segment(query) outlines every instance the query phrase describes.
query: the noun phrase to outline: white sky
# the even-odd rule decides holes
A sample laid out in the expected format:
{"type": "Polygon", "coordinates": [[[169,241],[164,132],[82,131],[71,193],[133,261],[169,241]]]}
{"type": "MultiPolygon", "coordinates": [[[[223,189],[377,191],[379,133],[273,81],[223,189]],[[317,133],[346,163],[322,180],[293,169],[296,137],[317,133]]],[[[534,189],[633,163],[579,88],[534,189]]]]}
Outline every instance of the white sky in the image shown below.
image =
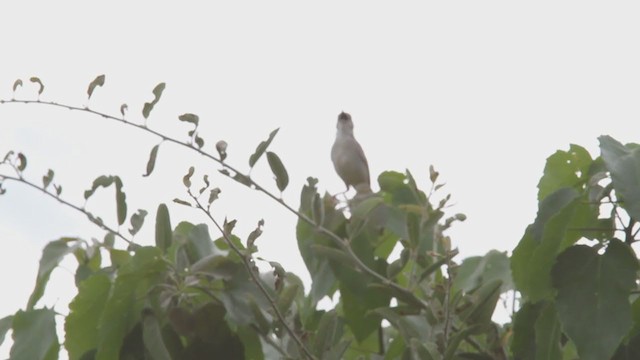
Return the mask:
{"type": "MultiPolygon", "coordinates": [[[[142,103],[152,100],[151,89],[161,81],[168,85],[148,125],[183,139],[189,127],[176,121],[178,115],[189,111],[199,115],[206,149],[215,154],[213,146],[220,138],[229,142],[229,162],[244,170],[256,145],[278,126],[281,130],[272,146],[288,168],[291,182],[284,199],[297,205],[300,188],[308,176],[319,177],[321,188],[333,193],[344,190],[328,158],[338,113],[343,110],[353,114],[356,136],[366,152],[374,179],[381,171],[410,169],[426,189],[430,163],[438,169],[457,205],[450,211],[467,213],[469,219],[450,232],[463,257],[482,254],[490,249],[511,250],[535,215],[537,183],[547,157],[557,149],[567,149],[570,143],[579,143],[597,155],[597,135],[609,134],[624,142],[640,141],[638,100],[640,96],[640,4],[633,2],[538,1],[534,3],[506,1],[388,2],[372,1],[327,1],[315,5],[298,1],[179,2],[113,1],[98,5],[84,1],[28,2],[5,3],[0,14],[0,98],[12,98],[11,86],[18,77],[26,81],[15,97],[35,99],[36,87],[26,79],[39,75],[46,87],[41,99],[86,106],[86,86],[97,75],[106,74],[106,86],[96,90],[89,107],[117,115],[120,104],[129,103],[129,120],[141,119],[142,103]]],[[[199,173],[215,174],[217,167],[173,146],[161,146],[155,174],[142,179],[150,149],[157,139],[94,116],[39,106],[1,105],[0,110],[0,155],[11,149],[25,152],[30,160],[26,175],[37,182],[49,167],[55,170],[64,198],[82,205],[82,193],[99,174],[119,174],[124,180],[130,212],[143,207],[150,211],[146,229],[136,238],[141,243],[152,243],[152,221],[157,203],[183,196],[181,178],[192,163],[199,173]]],[[[102,232],[76,213],[21,185],[7,184],[8,193],[0,198],[0,282],[4,289],[0,317],[23,307],[33,286],[41,247],[60,236],[102,237],[102,232]]],[[[239,219],[239,232],[244,238],[261,218],[266,219],[265,233],[258,243],[263,257],[281,262],[288,270],[307,276],[295,244],[295,217],[263,196],[218,176],[212,179],[224,191],[214,214],[239,219]]],[[[73,287],[74,262],[69,262],[65,270],[56,272],[44,303],[64,311],[73,287]]],[[[101,192],[88,207],[114,225],[113,193],[101,192]]],[[[170,205],[172,220],[205,221],[196,211],[170,205]]],[[[254,171],[255,179],[276,189],[264,158],[254,171]]]]}

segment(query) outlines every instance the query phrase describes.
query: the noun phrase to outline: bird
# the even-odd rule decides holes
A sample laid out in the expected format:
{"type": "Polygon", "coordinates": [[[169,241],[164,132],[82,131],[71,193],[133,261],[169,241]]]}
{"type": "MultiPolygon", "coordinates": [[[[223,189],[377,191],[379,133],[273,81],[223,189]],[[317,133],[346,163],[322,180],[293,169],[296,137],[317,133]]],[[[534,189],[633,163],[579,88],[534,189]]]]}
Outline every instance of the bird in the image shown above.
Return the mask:
{"type": "Polygon", "coordinates": [[[344,182],[347,188],[346,192],[352,186],[356,191],[356,196],[371,193],[369,168],[367,159],[361,146],[355,138],[353,131],[354,125],[350,114],[343,112],[339,114],[337,122],[337,131],[336,138],[331,150],[331,158],[337,173],[344,182]]]}

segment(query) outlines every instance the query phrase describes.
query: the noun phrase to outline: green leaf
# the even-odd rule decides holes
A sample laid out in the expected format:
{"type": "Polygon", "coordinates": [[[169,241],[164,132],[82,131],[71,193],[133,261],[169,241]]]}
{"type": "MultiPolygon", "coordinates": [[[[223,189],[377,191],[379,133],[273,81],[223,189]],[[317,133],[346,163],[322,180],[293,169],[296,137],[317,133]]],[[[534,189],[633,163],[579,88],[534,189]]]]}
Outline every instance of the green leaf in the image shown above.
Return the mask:
{"type": "Polygon", "coordinates": [[[278,188],[281,192],[285,190],[289,182],[289,178],[286,169],[277,154],[271,152],[267,152],[267,159],[270,167],[272,171],[276,178],[276,183],[278,188]]]}
{"type": "Polygon", "coordinates": [[[143,177],[148,177],[153,171],[155,167],[155,164],[160,144],[157,144],[152,148],[146,169],[146,174],[143,174],[143,177]]]}
{"type": "Polygon", "coordinates": [[[69,305],[69,314],[65,319],[65,347],[69,354],[69,359],[78,359],[86,352],[97,347],[99,340],[99,322],[105,307],[111,287],[111,282],[108,275],[99,273],[88,278],[79,284],[78,293],[69,305]]]}
{"type": "Polygon", "coordinates": [[[573,246],[562,253],[553,269],[553,283],[557,290],[556,306],[559,318],[565,332],[575,344],[582,360],[609,359],[632,326],[632,315],[629,300],[630,290],[636,287],[635,281],[638,262],[632,250],[619,240],[612,239],[603,255],[599,255],[596,249],[582,245],[573,246]]]}
{"type": "Polygon", "coordinates": [[[126,104],[122,104],[120,108],[120,112],[123,117],[125,116],[125,114],[128,109],[128,105],[126,104]]]}
{"type": "Polygon", "coordinates": [[[21,79],[17,79],[14,83],[12,88],[14,93],[17,89],[17,88],[23,86],[23,83],[21,79]]]}
{"type": "Polygon", "coordinates": [[[154,99],[152,102],[146,102],[143,107],[143,115],[146,120],[153,109],[160,99],[163,92],[165,88],[166,84],[164,82],[159,84],[153,89],[154,99]]]}
{"type": "Polygon", "coordinates": [[[328,312],[323,315],[319,323],[314,341],[313,340],[311,351],[318,356],[321,356],[339,341],[343,335],[343,328],[344,324],[341,318],[339,318],[334,310],[328,312]]]}
{"type": "Polygon", "coordinates": [[[171,226],[170,216],[169,214],[168,207],[164,203],[159,205],[157,211],[156,215],[155,234],[155,245],[165,253],[172,244],[173,232],[171,226]]]}
{"type": "Polygon", "coordinates": [[[88,91],[87,89],[88,98],[92,98],[91,97],[96,87],[101,87],[104,85],[105,81],[105,75],[103,74],[98,76],[89,84],[88,91]]]}
{"type": "Polygon", "coordinates": [[[205,257],[214,254],[214,248],[212,240],[209,234],[208,228],[206,224],[199,224],[199,225],[192,227],[187,236],[185,247],[188,258],[192,264],[205,257]]]}
{"type": "Polygon", "coordinates": [[[550,194],[562,188],[569,187],[580,188],[582,184],[586,181],[588,173],[592,160],[590,154],[582,147],[571,143],[569,151],[563,151],[559,150],[548,158],[545,166],[544,173],[538,185],[538,200],[540,201],[550,194]]]}
{"type": "Polygon", "coordinates": [[[292,305],[300,289],[299,284],[293,284],[289,286],[286,286],[283,290],[279,295],[277,301],[277,305],[279,309],[283,314],[287,314],[291,308],[292,305]]]}
{"type": "Polygon", "coordinates": [[[267,140],[261,142],[257,147],[254,153],[250,156],[249,161],[250,168],[251,167],[253,167],[258,160],[264,153],[276,135],[279,130],[279,128],[274,130],[270,133],[270,134],[267,140]]]}
{"type": "Polygon", "coordinates": [[[3,343],[7,332],[12,328],[13,315],[10,315],[0,319],[0,346],[3,343]]]}
{"type": "Polygon", "coordinates": [[[191,113],[186,113],[181,115],[179,117],[180,122],[181,121],[186,122],[194,124],[195,128],[197,128],[199,123],[199,116],[191,113]]]}
{"type": "Polygon", "coordinates": [[[561,343],[562,331],[557,316],[556,309],[551,302],[544,307],[535,323],[535,333],[536,355],[536,359],[543,359],[554,360],[552,359],[562,360],[561,343]]]}
{"type": "Polygon", "coordinates": [[[623,146],[621,143],[609,136],[601,136],[599,138],[602,157],[610,173],[616,194],[623,208],[628,211],[629,215],[635,219],[640,219],[640,147],[623,146]]]}
{"type": "Polygon", "coordinates": [[[131,228],[128,230],[131,235],[134,236],[137,234],[143,225],[144,224],[144,220],[148,212],[147,211],[143,209],[139,209],[136,213],[132,215],[130,220],[131,224],[131,228]]]}
{"type": "Polygon", "coordinates": [[[502,280],[496,279],[482,285],[482,286],[470,294],[472,305],[460,314],[461,319],[462,319],[470,325],[479,324],[484,324],[490,322],[500,295],[500,289],[502,286],[502,280]]]}
{"type": "Polygon", "coordinates": [[[117,214],[118,224],[121,225],[126,221],[127,213],[126,194],[122,190],[123,185],[121,180],[119,176],[115,176],[114,178],[116,189],[116,196],[117,214]]]}
{"type": "Polygon", "coordinates": [[[121,266],[109,297],[107,301],[98,326],[99,336],[98,350],[96,356],[96,360],[109,360],[118,358],[119,351],[125,337],[140,319],[140,314],[144,306],[146,296],[150,288],[165,278],[166,263],[162,260],[160,250],[155,247],[139,247],[131,260],[121,266]]]}
{"type": "Polygon", "coordinates": [[[154,360],[172,360],[168,350],[164,342],[161,331],[159,321],[150,309],[143,312],[142,328],[143,332],[143,339],[145,347],[154,360]]]}
{"type": "Polygon", "coordinates": [[[536,327],[531,325],[536,323],[544,304],[542,301],[535,304],[527,302],[517,311],[513,324],[513,339],[511,343],[511,350],[515,359],[530,360],[536,359],[536,327]]]}
{"type": "Polygon", "coordinates": [[[226,152],[228,145],[226,141],[222,140],[221,140],[216,143],[216,149],[220,157],[220,161],[224,161],[225,160],[227,156],[227,152],[226,152]]]}
{"type": "Polygon", "coordinates": [[[496,250],[492,250],[482,257],[471,257],[464,260],[458,269],[453,282],[452,292],[460,291],[469,292],[485,283],[489,282],[496,279],[500,280],[504,283],[501,292],[509,291],[513,286],[511,278],[510,263],[509,257],[504,252],[500,252],[496,250]]]}
{"type": "Polygon", "coordinates": [[[43,90],[44,90],[44,86],[41,80],[37,77],[31,77],[30,80],[33,83],[37,83],[39,86],[38,95],[42,94],[43,90]]]}
{"type": "Polygon", "coordinates": [[[52,171],[50,168],[45,176],[43,176],[43,188],[45,189],[49,186],[53,179],[54,175],[53,169],[52,171]]]}
{"type": "Polygon", "coordinates": [[[55,312],[51,309],[46,308],[26,311],[19,310],[14,316],[12,324],[13,328],[12,336],[13,342],[10,353],[10,360],[53,360],[58,358],[59,344],[56,333],[55,312]]]}
{"type": "Polygon", "coordinates": [[[80,245],[79,239],[75,238],[62,238],[48,243],[43,250],[42,256],[40,260],[39,267],[35,287],[30,296],[27,306],[27,310],[32,310],[44,293],[45,288],[52,272],[59,264],[65,256],[75,251],[80,245]]]}
{"type": "Polygon", "coordinates": [[[586,194],[579,196],[575,190],[570,188],[563,188],[548,196],[540,202],[538,215],[534,223],[526,231],[522,239],[514,251],[511,260],[512,277],[517,288],[525,297],[534,302],[544,299],[550,299],[555,293],[551,283],[551,270],[558,254],[573,244],[587,232],[582,230],[593,226],[597,222],[598,208],[585,201],[586,194]]]}

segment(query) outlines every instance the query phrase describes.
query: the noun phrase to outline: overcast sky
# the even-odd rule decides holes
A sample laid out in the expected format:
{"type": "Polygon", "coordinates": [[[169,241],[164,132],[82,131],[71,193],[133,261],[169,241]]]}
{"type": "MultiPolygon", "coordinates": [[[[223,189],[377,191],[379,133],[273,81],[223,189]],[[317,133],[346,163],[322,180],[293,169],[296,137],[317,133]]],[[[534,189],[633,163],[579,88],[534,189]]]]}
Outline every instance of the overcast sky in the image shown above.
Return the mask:
{"type": "MultiPolygon", "coordinates": [[[[162,81],[168,86],[148,122],[150,127],[185,140],[188,127],[176,120],[185,111],[199,114],[205,149],[213,153],[216,140],[225,139],[229,144],[229,163],[248,171],[248,157],[273,128],[281,128],[272,146],[286,165],[292,182],[283,197],[296,207],[301,187],[309,176],[318,177],[320,188],[334,194],[343,190],[343,184],[333,170],[329,155],[339,111],[352,113],[356,137],[364,147],[374,179],[381,171],[410,169],[423,187],[428,187],[428,165],[434,164],[456,204],[450,211],[467,213],[469,219],[449,232],[462,258],[495,249],[511,251],[536,213],[536,186],[548,156],[558,149],[568,149],[570,142],[583,145],[597,156],[597,136],[607,133],[624,142],[639,142],[640,56],[640,5],[635,2],[543,1],[530,2],[496,1],[397,2],[363,1],[326,1],[312,5],[298,1],[179,2],[115,1],[98,4],[84,1],[24,2],[5,4],[0,14],[0,99],[12,98],[11,86],[18,77],[26,81],[15,97],[36,99],[36,87],[26,79],[38,75],[46,87],[40,99],[84,106],[117,115],[122,102],[129,104],[128,120],[141,121],[141,104],[152,99],[151,89],[162,81]],[[106,86],[97,90],[89,103],[86,98],[87,84],[98,75],[106,74],[106,86]]],[[[189,166],[196,165],[198,174],[215,174],[217,166],[169,144],[161,146],[155,174],[142,179],[149,152],[159,139],[94,116],[44,106],[0,105],[0,156],[9,150],[23,151],[29,159],[26,176],[38,182],[49,167],[55,170],[65,199],[81,205],[83,192],[99,174],[122,175],[130,211],[145,207],[153,215],[158,203],[184,196],[181,179],[189,166]]],[[[8,193],[0,198],[0,282],[4,287],[0,318],[25,305],[34,282],[40,251],[48,241],[64,236],[102,237],[104,233],[73,211],[19,184],[7,183],[8,193]]],[[[245,237],[262,217],[265,221],[264,235],[259,240],[260,256],[282,263],[286,269],[308,277],[297,251],[294,216],[261,195],[215,175],[212,181],[224,191],[214,215],[238,219],[240,237],[245,237]]],[[[53,275],[51,293],[41,302],[64,312],[72,290],[75,265],[72,260],[53,275]]],[[[102,191],[86,207],[115,225],[113,193],[102,191]]],[[[170,205],[173,223],[206,221],[197,211],[170,205]]],[[[265,160],[253,172],[254,179],[276,190],[265,160]]],[[[152,243],[151,225],[135,239],[141,243],[152,243]]]]}

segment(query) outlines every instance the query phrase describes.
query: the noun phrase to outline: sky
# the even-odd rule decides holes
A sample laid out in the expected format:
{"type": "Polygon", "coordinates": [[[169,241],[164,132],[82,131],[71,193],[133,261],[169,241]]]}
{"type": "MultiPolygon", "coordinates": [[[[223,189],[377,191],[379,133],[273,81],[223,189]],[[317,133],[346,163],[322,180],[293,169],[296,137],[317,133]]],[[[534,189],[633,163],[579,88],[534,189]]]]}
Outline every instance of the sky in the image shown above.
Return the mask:
{"type": "MultiPolygon", "coordinates": [[[[15,93],[17,99],[37,99],[37,88],[26,79],[38,75],[46,87],[40,99],[89,108],[117,115],[123,102],[129,105],[128,120],[141,123],[142,103],[152,100],[151,90],[162,81],[168,85],[147,126],[183,140],[189,128],[176,119],[185,112],[199,114],[205,150],[215,154],[214,144],[222,139],[228,142],[229,163],[248,171],[248,158],[273,129],[281,128],[270,149],[280,155],[292,181],[282,197],[296,207],[302,185],[310,175],[319,179],[319,188],[334,195],[345,186],[335,173],[329,155],[338,114],[343,110],[352,114],[356,136],[367,155],[373,179],[384,170],[411,171],[423,188],[428,188],[428,166],[433,165],[447,185],[441,191],[453,194],[451,213],[464,212],[469,219],[448,232],[464,259],[494,249],[511,252],[536,214],[536,186],[549,155],[576,142],[598,156],[597,137],[606,133],[623,142],[640,142],[640,47],[640,4],[635,2],[549,1],[460,1],[436,2],[326,1],[315,4],[297,1],[180,2],[120,1],[97,3],[82,1],[35,2],[25,1],[4,5],[1,17],[0,99],[12,99],[11,85],[19,78],[26,84],[15,93]],[[89,82],[102,73],[107,81],[88,102],[86,92],[89,82]]],[[[121,175],[130,210],[145,208],[153,215],[159,202],[169,203],[172,221],[207,222],[199,212],[170,203],[173,198],[185,196],[181,178],[192,164],[199,175],[208,174],[223,193],[213,212],[218,219],[238,219],[238,234],[245,239],[261,218],[265,220],[264,232],[258,243],[261,255],[308,279],[295,239],[295,216],[262,195],[215,174],[219,166],[169,144],[162,144],[153,176],[143,178],[150,149],[159,141],[151,135],[87,114],[37,105],[0,104],[0,155],[10,150],[25,152],[30,162],[25,175],[36,182],[51,167],[67,201],[83,205],[82,193],[98,175],[121,175]]],[[[103,232],[72,210],[23,185],[7,183],[7,193],[0,198],[0,282],[5,289],[0,307],[0,318],[24,307],[34,284],[40,252],[47,242],[61,237],[102,238],[103,232]]],[[[73,295],[74,261],[67,261],[53,275],[48,293],[41,303],[66,313],[66,304],[73,295]]],[[[112,192],[102,191],[89,201],[87,208],[115,226],[115,210],[112,192]]],[[[265,160],[251,172],[255,180],[277,191],[265,160]]],[[[135,241],[152,244],[152,215],[135,241]]],[[[5,340],[0,357],[9,350],[5,340]]]]}

